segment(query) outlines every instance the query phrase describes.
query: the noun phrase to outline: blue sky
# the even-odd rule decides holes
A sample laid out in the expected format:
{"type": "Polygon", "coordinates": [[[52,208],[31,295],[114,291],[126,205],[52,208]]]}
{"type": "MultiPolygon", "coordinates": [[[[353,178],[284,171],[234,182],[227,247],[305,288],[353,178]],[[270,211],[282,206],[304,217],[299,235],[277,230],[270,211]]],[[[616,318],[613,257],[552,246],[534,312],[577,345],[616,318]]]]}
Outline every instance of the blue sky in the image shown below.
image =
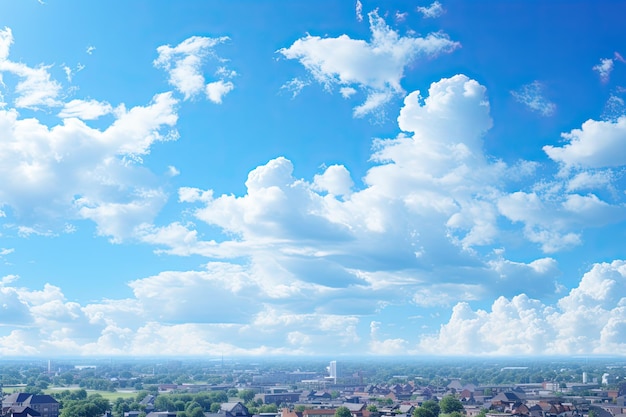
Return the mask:
{"type": "Polygon", "coordinates": [[[625,168],[626,164],[626,32],[621,21],[626,5],[619,2],[566,1],[355,1],[283,2],[265,0],[222,2],[125,1],[4,1],[0,6],[0,353],[5,356],[366,355],[511,355],[626,354],[625,168]]]}

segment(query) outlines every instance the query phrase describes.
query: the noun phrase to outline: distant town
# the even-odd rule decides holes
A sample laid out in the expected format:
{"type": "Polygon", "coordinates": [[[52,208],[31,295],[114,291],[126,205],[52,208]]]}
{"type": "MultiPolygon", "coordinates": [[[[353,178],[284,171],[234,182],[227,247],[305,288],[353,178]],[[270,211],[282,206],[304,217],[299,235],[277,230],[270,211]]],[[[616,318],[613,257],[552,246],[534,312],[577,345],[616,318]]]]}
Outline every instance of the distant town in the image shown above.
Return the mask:
{"type": "Polygon", "coordinates": [[[514,359],[380,359],[373,358],[332,360],[309,359],[267,360],[240,360],[217,358],[210,360],[124,360],[120,359],[78,360],[0,360],[2,392],[2,417],[354,417],[626,417],[626,358],[578,358],[514,359]]]}

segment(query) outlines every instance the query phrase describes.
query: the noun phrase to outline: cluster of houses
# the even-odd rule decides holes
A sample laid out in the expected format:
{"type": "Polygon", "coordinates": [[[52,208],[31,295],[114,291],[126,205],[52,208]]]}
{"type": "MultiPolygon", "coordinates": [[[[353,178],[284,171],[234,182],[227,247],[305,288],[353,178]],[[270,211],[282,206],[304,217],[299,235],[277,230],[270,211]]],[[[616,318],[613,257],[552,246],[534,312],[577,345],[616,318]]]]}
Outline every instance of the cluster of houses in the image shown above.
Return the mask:
{"type": "MultiPolygon", "coordinates": [[[[286,387],[270,386],[256,386],[256,400],[265,404],[275,404],[280,410],[275,413],[263,413],[260,417],[333,417],[338,407],[347,407],[352,417],[411,417],[415,409],[428,400],[438,400],[447,395],[454,395],[463,405],[463,413],[468,417],[476,417],[486,413],[486,417],[626,417],[626,384],[619,390],[595,392],[592,397],[577,395],[574,386],[555,392],[552,387],[545,384],[523,384],[512,386],[488,386],[478,387],[471,384],[461,385],[459,381],[453,381],[445,387],[420,386],[412,382],[390,385],[341,386],[335,385],[318,390],[294,390],[286,387]]],[[[51,395],[36,395],[25,393],[14,393],[5,396],[2,401],[2,417],[59,417],[60,405],[51,395]]],[[[205,417],[253,417],[242,402],[228,402],[222,404],[218,413],[205,413],[205,417]]],[[[176,417],[176,413],[154,409],[155,395],[146,395],[141,404],[146,417],[176,417]]],[[[125,413],[125,417],[139,417],[139,411],[125,413]]]]}

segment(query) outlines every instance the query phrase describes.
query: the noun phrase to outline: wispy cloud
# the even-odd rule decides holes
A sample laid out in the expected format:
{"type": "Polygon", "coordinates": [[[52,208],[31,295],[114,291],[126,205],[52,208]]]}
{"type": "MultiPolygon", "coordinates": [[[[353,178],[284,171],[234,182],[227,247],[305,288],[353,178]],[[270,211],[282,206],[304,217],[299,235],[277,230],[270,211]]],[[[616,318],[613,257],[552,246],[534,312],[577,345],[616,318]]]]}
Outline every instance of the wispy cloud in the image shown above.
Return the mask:
{"type": "Polygon", "coordinates": [[[592,69],[598,73],[602,83],[606,83],[609,82],[611,73],[613,72],[615,62],[626,63],[625,59],[616,51],[613,58],[607,58],[601,59],[599,64],[595,65],[592,69]]]}
{"type": "Polygon", "coordinates": [[[538,81],[533,81],[533,82],[522,86],[518,90],[510,91],[516,101],[523,104],[533,111],[537,112],[543,116],[550,116],[554,114],[556,110],[556,105],[544,96],[544,86],[538,81]]]}
{"type": "Polygon", "coordinates": [[[360,0],[356,0],[355,8],[355,12],[357,21],[361,22],[363,19],[363,13],[362,15],[363,8],[362,4],[360,0]]]}
{"type": "Polygon", "coordinates": [[[424,18],[435,18],[441,16],[445,11],[442,5],[439,1],[435,1],[428,6],[418,6],[416,10],[423,15],[424,18]]]}
{"type": "Polygon", "coordinates": [[[299,78],[294,78],[287,82],[280,87],[280,91],[289,91],[292,95],[292,99],[297,97],[299,95],[303,88],[310,84],[310,83],[299,78]]]}
{"type": "Polygon", "coordinates": [[[15,87],[15,92],[16,96],[14,102],[16,107],[36,109],[40,107],[54,107],[60,105],[58,98],[62,86],[56,81],[52,79],[48,70],[51,66],[40,65],[34,68],[22,63],[14,62],[9,59],[10,48],[13,42],[13,36],[10,28],[6,28],[0,31],[0,73],[7,72],[17,76],[20,80],[15,87]]]}

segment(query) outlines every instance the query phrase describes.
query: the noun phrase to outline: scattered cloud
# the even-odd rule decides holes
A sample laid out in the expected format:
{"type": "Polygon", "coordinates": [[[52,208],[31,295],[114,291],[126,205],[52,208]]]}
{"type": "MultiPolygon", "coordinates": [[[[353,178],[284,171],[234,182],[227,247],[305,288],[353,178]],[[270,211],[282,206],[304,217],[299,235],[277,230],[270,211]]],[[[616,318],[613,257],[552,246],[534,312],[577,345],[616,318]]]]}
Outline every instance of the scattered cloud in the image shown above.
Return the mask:
{"type": "Polygon", "coordinates": [[[524,85],[520,88],[511,92],[516,101],[526,106],[531,110],[537,112],[543,116],[551,116],[555,113],[556,105],[545,98],[543,91],[544,89],[543,85],[537,81],[533,81],[532,83],[524,85]]]}
{"type": "Polygon", "coordinates": [[[330,91],[333,86],[354,88],[364,92],[367,96],[366,101],[354,109],[354,117],[361,117],[374,112],[379,109],[397,95],[404,93],[401,84],[405,68],[418,57],[432,57],[442,53],[449,53],[461,45],[457,42],[452,41],[442,33],[431,33],[424,37],[401,36],[387,25],[384,20],[375,11],[368,13],[372,35],[370,42],[352,39],[345,34],[336,38],[324,38],[309,35],[298,40],[288,48],[277,51],[286,58],[298,60],[313,77],[317,81],[330,91]]]}
{"type": "Polygon", "coordinates": [[[618,52],[615,52],[613,58],[605,58],[601,59],[599,64],[595,65],[592,69],[598,73],[602,83],[606,83],[609,82],[611,73],[613,72],[615,62],[625,63],[626,61],[618,52]]]}
{"type": "Polygon", "coordinates": [[[219,81],[212,82],[206,85],[206,94],[208,99],[213,102],[217,104],[221,104],[224,96],[234,89],[234,84],[230,81],[225,81],[221,80],[219,81]]]}
{"type": "Polygon", "coordinates": [[[36,68],[32,68],[25,64],[16,62],[9,60],[10,47],[13,42],[13,36],[10,28],[0,29],[0,75],[5,72],[17,76],[20,80],[16,85],[14,91],[15,95],[14,102],[15,107],[20,108],[37,109],[41,107],[55,107],[60,105],[58,98],[62,86],[56,81],[52,80],[48,70],[51,66],[40,65],[36,68]]]}
{"type": "Polygon", "coordinates": [[[601,118],[606,121],[615,122],[621,117],[626,115],[626,105],[623,98],[613,94],[611,94],[604,107],[601,118]]]}
{"type": "Polygon", "coordinates": [[[216,46],[229,40],[228,37],[213,38],[196,36],[192,36],[174,47],[164,45],[157,47],[158,58],[154,60],[155,67],[165,69],[169,76],[169,83],[184,95],[185,100],[191,99],[201,92],[206,92],[207,98],[217,104],[221,103],[223,96],[234,88],[233,83],[225,80],[237,74],[233,71],[228,69],[222,65],[217,68],[216,75],[222,78],[207,84],[202,69],[209,56],[220,63],[224,61],[213,50],[216,46]]]}
{"type": "Polygon", "coordinates": [[[302,80],[298,78],[294,78],[287,82],[280,87],[280,91],[287,91],[292,93],[292,99],[296,98],[299,95],[303,88],[309,85],[309,82],[302,80]]]}
{"type": "Polygon", "coordinates": [[[613,59],[609,58],[601,60],[600,64],[593,67],[594,71],[598,72],[601,81],[604,83],[608,82],[610,78],[610,73],[612,72],[614,65],[613,59]]]}
{"type": "Polygon", "coordinates": [[[428,6],[418,6],[416,10],[423,15],[424,18],[435,18],[441,16],[445,11],[442,5],[439,1],[435,1],[428,6]]]}
{"type": "Polygon", "coordinates": [[[355,12],[357,21],[361,22],[363,19],[363,13],[362,15],[363,8],[362,4],[360,0],[356,0],[355,8],[355,12]]]}
{"type": "Polygon", "coordinates": [[[396,11],[395,18],[396,22],[401,22],[405,21],[408,15],[408,13],[406,12],[402,13],[398,11],[396,11]]]}
{"type": "Polygon", "coordinates": [[[91,45],[86,48],[86,52],[88,55],[92,55],[96,48],[96,47],[91,45]]]}

